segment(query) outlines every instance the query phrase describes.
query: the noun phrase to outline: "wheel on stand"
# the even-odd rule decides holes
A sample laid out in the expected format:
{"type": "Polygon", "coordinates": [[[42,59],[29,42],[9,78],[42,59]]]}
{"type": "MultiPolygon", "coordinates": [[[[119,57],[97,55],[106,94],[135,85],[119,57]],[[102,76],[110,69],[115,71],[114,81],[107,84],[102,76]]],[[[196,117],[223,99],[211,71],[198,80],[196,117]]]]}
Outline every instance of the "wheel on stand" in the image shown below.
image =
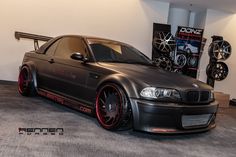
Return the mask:
{"type": "Polygon", "coordinates": [[[207,66],[207,71],[206,69],[207,75],[208,77],[218,81],[224,80],[228,75],[229,72],[228,67],[225,63],[221,62],[215,62],[217,63],[212,63],[207,66]]]}
{"type": "Polygon", "coordinates": [[[229,58],[231,54],[232,50],[231,46],[227,41],[223,40],[217,40],[219,41],[214,41],[214,42],[210,44],[208,52],[210,57],[215,59],[218,60],[223,60],[223,61],[229,58]]]}
{"type": "Polygon", "coordinates": [[[181,68],[185,66],[187,62],[187,59],[185,55],[183,54],[178,54],[180,55],[176,55],[176,57],[174,61],[174,63],[178,66],[180,67],[178,68],[181,68]]]}

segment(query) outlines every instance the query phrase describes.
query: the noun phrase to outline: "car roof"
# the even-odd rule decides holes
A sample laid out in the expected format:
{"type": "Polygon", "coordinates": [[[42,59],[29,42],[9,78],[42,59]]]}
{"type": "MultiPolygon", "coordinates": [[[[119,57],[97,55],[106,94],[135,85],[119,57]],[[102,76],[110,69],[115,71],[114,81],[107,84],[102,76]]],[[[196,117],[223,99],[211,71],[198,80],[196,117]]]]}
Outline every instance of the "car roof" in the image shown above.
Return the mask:
{"type": "Polygon", "coordinates": [[[96,42],[96,41],[99,42],[107,42],[118,43],[124,45],[129,45],[127,44],[122,42],[109,39],[97,37],[92,36],[78,35],[60,35],[62,36],[55,37],[50,40],[41,46],[37,51],[43,53],[41,52],[45,52],[45,51],[48,47],[50,45],[55,41],[65,37],[78,37],[83,38],[88,41],[88,40],[92,40],[96,42]]]}

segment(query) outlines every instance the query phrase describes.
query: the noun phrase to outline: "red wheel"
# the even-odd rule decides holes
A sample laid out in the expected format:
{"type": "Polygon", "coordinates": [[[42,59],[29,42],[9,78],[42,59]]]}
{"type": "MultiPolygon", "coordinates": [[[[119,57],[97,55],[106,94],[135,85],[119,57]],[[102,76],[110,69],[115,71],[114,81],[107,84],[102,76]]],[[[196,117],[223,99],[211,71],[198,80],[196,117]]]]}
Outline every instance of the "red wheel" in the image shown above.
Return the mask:
{"type": "Polygon", "coordinates": [[[33,79],[30,71],[28,67],[25,66],[21,68],[18,79],[18,90],[20,94],[25,96],[34,95],[36,93],[35,90],[33,79]]]}
{"type": "Polygon", "coordinates": [[[96,99],[96,114],[98,121],[103,128],[110,130],[115,130],[119,128],[124,124],[130,119],[131,111],[129,107],[129,103],[128,102],[125,94],[122,89],[118,86],[114,84],[107,84],[103,86],[102,87],[98,92],[96,99]]]}

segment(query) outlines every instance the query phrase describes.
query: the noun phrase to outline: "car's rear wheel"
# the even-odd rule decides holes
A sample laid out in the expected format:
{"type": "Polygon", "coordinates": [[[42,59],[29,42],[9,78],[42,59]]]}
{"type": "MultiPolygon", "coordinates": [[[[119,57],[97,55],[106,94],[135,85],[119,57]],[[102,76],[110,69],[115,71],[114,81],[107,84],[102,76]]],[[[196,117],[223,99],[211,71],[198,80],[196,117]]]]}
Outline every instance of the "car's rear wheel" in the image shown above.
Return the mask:
{"type": "Polygon", "coordinates": [[[96,98],[96,114],[98,121],[103,128],[110,130],[116,130],[120,128],[125,127],[130,122],[131,114],[130,104],[124,91],[124,90],[115,84],[111,83],[102,86],[98,91],[96,98]]]}
{"type": "Polygon", "coordinates": [[[21,68],[18,79],[18,90],[21,95],[26,96],[32,96],[36,95],[36,90],[34,84],[34,82],[31,71],[30,70],[27,66],[25,66],[21,68]]]}

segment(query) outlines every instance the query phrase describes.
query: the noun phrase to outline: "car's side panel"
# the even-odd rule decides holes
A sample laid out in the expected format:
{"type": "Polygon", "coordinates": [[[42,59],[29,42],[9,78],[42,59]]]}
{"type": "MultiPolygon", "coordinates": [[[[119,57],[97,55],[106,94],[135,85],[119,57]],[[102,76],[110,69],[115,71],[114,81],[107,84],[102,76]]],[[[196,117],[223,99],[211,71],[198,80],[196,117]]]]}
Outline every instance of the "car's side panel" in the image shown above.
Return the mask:
{"type": "Polygon", "coordinates": [[[22,66],[28,66],[30,69],[34,78],[35,86],[35,87],[44,88],[45,87],[49,88],[51,84],[48,82],[50,82],[50,78],[48,77],[48,73],[50,68],[48,66],[48,60],[47,62],[48,57],[44,55],[35,53],[33,52],[28,52],[30,53],[26,53],[23,60],[22,66]]]}
{"type": "Polygon", "coordinates": [[[46,56],[41,56],[41,59],[35,60],[37,66],[38,82],[40,88],[48,89],[49,90],[53,90],[54,85],[55,87],[55,82],[53,81],[54,77],[51,73],[52,65],[49,61],[50,59],[46,56]]]}
{"type": "MultiPolygon", "coordinates": [[[[23,62],[21,67],[25,66],[29,67],[31,72],[34,79],[35,86],[37,90],[37,93],[41,96],[46,97],[61,104],[65,105],[91,115],[94,115],[94,106],[90,105],[94,103],[90,102],[85,102],[78,97],[76,96],[71,95],[71,93],[67,94],[65,91],[59,92],[60,91],[54,88],[54,87],[58,86],[59,87],[63,86],[63,84],[57,84],[58,82],[52,80],[54,76],[53,75],[49,76],[48,74],[52,73],[53,71],[54,73],[53,68],[49,62],[48,64],[48,56],[42,54],[38,54],[33,52],[29,53],[26,53],[24,57],[23,62]],[[48,85],[43,83],[49,83],[48,85]],[[46,77],[44,76],[47,75],[46,77]]],[[[74,67],[77,72],[78,66],[82,64],[78,62],[78,61],[74,61],[74,67]]],[[[71,87],[73,88],[69,87],[68,89],[73,92],[79,89],[75,86],[71,87]]],[[[87,94],[89,93],[85,91],[87,90],[82,90],[78,92],[81,93],[87,94]]],[[[85,83],[82,85],[85,86],[85,83]]],[[[66,66],[70,67],[69,65],[66,66]]],[[[73,80],[68,80],[71,81],[73,80]]]]}
{"type": "Polygon", "coordinates": [[[144,82],[140,82],[136,83],[136,81],[131,78],[128,77],[123,74],[116,73],[112,73],[114,74],[107,75],[100,80],[97,85],[97,89],[105,83],[108,82],[112,82],[118,85],[123,88],[126,92],[127,96],[130,97],[138,98],[140,97],[138,91],[142,91],[141,90],[145,85],[145,83],[144,82]]]}
{"type": "MultiPolygon", "coordinates": [[[[55,77],[52,75],[50,76],[46,74],[48,74],[52,73],[53,69],[48,62],[48,56],[41,54],[39,54],[32,52],[25,54],[22,65],[21,67],[25,66],[29,67],[32,74],[37,92],[40,96],[46,97],[63,105],[65,105],[91,115],[94,115],[94,106],[90,105],[94,103],[90,102],[85,102],[80,99],[76,96],[71,95],[71,93],[67,94],[65,91],[59,92],[60,91],[54,88],[56,86],[60,87],[64,85],[62,84],[58,85],[56,81],[52,81],[52,76],[55,77]],[[43,84],[45,83],[50,83],[48,84],[43,84]]],[[[75,91],[78,89],[75,85],[72,89],[76,89],[70,91],[75,91]]],[[[82,64],[75,61],[74,60],[74,64],[78,65],[82,64]]],[[[87,93],[85,89],[84,91],[79,91],[79,93],[87,93]]],[[[74,65],[75,70],[77,70],[76,66],[74,65]]]]}
{"type": "Polygon", "coordinates": [[[52,81],[54,77],[51,73],[51,69],[53,61],[53,57],[54,53],[57,48],[57,47],[60,42],[60,38],[54,41],[51,41],[49,46],[46,49],[45,47],[45,52],[41,51],[37,53],[31,55],[32,59],[32,61],[33,59],[37,68],[38,82],[38,83],[40,87],[46,89],[53,90],[54,85],[55,86],[53,81],[52,81]]]}
{"type": "Polygon", "coordinates": [[[90,102],[85,99],[86,95],[86,80],[89,74],[89,71],[84,64],[78,61],[70,60],[66,60],[58,58],[54,58],[54,62],[51,66],[50,73],[55,77],[53,78],[54,84],[53,91],[60,93],[64,95],[67,95],[74,98],[87,103],[90,104],[92,103],[90,102]]]}
{"type": "Polygon", "coordinates": [[[87,73],[86,84],[86,90],[83,91],[84,97],[84,99],[88,101],[94,105],[95,104],[96,94],[97,85],[98,83],[109,71],[106,70],[100,67],[95,63],[85,63],[84,66],[85,70],[89,73],[87,73]]]}
{"type": "Polygon", "coordinates": [[[38,92],[39,95],[45,97],[46,97],[54,101],[63,105],[68,106],[72,108],[76,109],[82,112],[92,115],[94,115],[95,112],[94,107],[92,107],[78,101],[76,101],[67,97],[54,93],[50,91],[48,91],[44,89],[39,89],[38,92]]]}
{"type": "Polygon", "coordinates": [[[85,65],[83,61],[76,60],[71,58],[71,55],[75,53],[81,53],[85,57],[89,56],[88,50],[83,38],[79,37],[73,37],[63,37],[60,42],[52,57],[53,62],[51,62],[50,74],[52,77],[51,81],[55,82],[54,83],[53,88],[52,88],[54,92],[73,98],[91,105],[93,104],[91,101],[86,99],[86,81],[89,75],[89,68],[87,68],[87,64],[86,63],[85,65]]]}
{"type": "Polygon", "coordinates": [[[31,72],[32,78],[33,76],[34,86],[37,91],[38,84],[37,83],[37,72],[36,67],[34,63],[34,62],[29,60],[28,57],[25,57],[23,61],[23,63],[19,70],[22,70],[20,69],[24,66],[30,67],[29,68],[31,72]]]}

